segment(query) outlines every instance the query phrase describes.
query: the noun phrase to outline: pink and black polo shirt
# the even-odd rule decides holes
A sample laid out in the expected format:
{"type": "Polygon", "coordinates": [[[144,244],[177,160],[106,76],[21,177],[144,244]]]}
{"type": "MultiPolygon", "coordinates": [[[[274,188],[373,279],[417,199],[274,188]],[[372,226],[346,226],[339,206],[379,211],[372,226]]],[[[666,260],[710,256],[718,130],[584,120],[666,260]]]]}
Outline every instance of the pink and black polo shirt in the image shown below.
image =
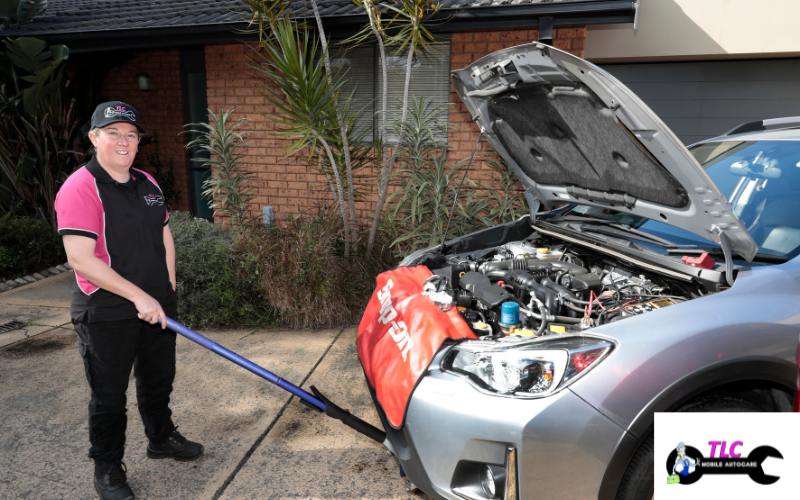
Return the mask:
{"type": "MultiPolygon", "coordinates": [[[[160,302],[163,307],[177,301],[169,280],[163,236],[163,227],[170,221],[163,194],[153,177],[142,171],[131,168],[131,183],[127,185],[116,182],[94,159],[72,174],[58,192],[55,203],[59,235],[78,235],[96,240],[95,256],[107,264],[124,278],[133,283],[160,302]]],[[[99,288],[76,271],[71,304],[71,314],[74,321],[89,322],[109,321],[137,318],[138,314],[133,303],[122,297],[99,288]]]]}

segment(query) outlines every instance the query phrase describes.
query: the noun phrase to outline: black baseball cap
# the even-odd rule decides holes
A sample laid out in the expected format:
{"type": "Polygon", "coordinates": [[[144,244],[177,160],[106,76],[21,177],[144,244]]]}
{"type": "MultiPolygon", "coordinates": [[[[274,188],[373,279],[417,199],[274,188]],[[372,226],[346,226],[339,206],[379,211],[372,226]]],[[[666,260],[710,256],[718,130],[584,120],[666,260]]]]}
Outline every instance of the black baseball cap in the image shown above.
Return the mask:
{"type": "Polygon", "coordinates": [[[113,101],[100,104],[96,108],[92,116],[91,123],[91,128],[101,128],[116,122],[129,122],[136,126],[143,135],[145,131],[141,125],[138,111],[130,105],[120,101],[113,101]]]}

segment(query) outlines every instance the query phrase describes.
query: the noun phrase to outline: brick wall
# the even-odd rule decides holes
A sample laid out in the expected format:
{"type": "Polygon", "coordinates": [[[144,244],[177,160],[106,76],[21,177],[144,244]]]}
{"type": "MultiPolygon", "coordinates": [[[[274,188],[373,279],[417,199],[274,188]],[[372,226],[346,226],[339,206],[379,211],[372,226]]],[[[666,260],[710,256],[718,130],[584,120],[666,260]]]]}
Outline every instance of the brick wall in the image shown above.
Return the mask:
{"type": "Polygon", "coordinates": [[[239,130],[251,132],[247,140],[253,144],[243,151],[244,158],[238,163],[257,175],[257,196],[254,200],[253,209],[260,214],[262,206],[272,206],[278,219],[282,219],[289,215],[297,214],[315,205],[318,200],[326,197],[329,191],[325,177],[314,168],[307,166],[302,155],[288,156],[283,149],[293,141],[276,137],[268,133],[275,130],[275,123],[264,117],[262,113],[273,113],[273,109],[259,92],[254,70],[250,68],[254,55],[252,48],[245,43],[231,44],[206,46],[206,66],[208,106],[213,111],[234,109],[233,120],[245,118],[251,120],[239,130]]]}
{"type": "MultiPolygon", "coordinates": [[[[252,207],[259,214],[262,206],[272,206],[279,219],[301,212],[313,206],[321,199],[330,198],[327,180],[313,167],[307,166],[302,155],[287,156],[283,149],[292,142],[267,134],[275,129],[275,124],[261,114],[275,112],[259,93],[254,78],[254,70],[249,67],[254,54],[250,46],[240,43],[206,46],[206,62],[209,108],[214,111],[235,109],[234,119],[246,118],[252,121],[241,129],[252,133],[248,138],[253,144],[245,150],[241,165],[257,175],[257,195],[252,207]]],[[[538,39],[538,31],[523,29],[453,33],[451,55],[451,69],[459,69],[493,51],[538,39]]],[[[451,88],[451,103],[450,122],[459,127],[449,135],[451,160],[456,161],[470,156],[479,132],[472,122],[465,107],[451,88]]],[[[582,57],[586,27],[567,27],[555,29],[554,45],[582,57]]],[[[356,203],[358,215],[361,219],[369,217],[374,209],[375,193],[369,193],[365,200],[356,203]]],[[[496,173],[488,167],[477,161],[470,176],[476,180],[490,181],[496,173]]]]}
{"type": "MultiPolygon", "coordinates": [[[[184,136],[177,135],[183,130],[184,121],[182,85],[180,69],[180,54],[177,48],[143,50],[126,64],[112,70],[106,78],[102,86],[101,95],[109,100],[118,100],[128,103],[139,111],[143,127],[149,135],[156,131],[159,139],[160,159],[162,164],[168,168],[172,159],[175,179],[175,189],[180,191],[180,202],[172,205],[172,209],[189,210],[189,200],[190,196],[184,136]],[[139,92],[137,77],[141,73],[150,74],[152,91],[148,92],[139,92]]],[[[152,171],[143,153],[153,151],[153,145],[141,146],[134,165],[151,173],[152,171]]]]}

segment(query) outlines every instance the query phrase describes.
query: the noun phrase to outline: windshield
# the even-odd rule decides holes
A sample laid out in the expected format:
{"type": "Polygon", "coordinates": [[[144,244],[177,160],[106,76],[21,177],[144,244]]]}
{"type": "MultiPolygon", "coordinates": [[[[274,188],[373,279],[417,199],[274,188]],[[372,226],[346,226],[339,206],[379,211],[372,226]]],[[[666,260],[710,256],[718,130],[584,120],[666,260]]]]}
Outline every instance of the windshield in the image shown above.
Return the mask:
{"type": "MultiPolygon", "coordinates": [[[[759,252],[791,258],[800,253],[800,141],[722,141],[699,144],[689,150],[723,193],[759,248],[759,252]]],[[[714,243],[684,230],[653,220],[607,209],[579,205],[572,211],[589,216],[620,221],[680,245],[719,246],[714,243]]]]}

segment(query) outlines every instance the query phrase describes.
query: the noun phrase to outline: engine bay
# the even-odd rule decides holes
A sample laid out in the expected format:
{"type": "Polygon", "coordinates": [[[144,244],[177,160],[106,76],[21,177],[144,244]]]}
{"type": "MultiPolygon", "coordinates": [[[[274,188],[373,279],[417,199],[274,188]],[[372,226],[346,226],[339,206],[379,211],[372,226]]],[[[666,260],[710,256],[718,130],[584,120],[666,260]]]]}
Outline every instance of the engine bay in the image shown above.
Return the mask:
{"type": "Polygon", "coordinates": [[[510,242],[475,253],[445,256],[446,264],[431,269],[439,291],[446,290],[458,310],[477,336],[487,339],[519,339],[578,332],[653,311],[706,295],[708,291],[696,283],[682,281],[641,268],[629,262],[536,232],[525,240],[510,242]]]}

